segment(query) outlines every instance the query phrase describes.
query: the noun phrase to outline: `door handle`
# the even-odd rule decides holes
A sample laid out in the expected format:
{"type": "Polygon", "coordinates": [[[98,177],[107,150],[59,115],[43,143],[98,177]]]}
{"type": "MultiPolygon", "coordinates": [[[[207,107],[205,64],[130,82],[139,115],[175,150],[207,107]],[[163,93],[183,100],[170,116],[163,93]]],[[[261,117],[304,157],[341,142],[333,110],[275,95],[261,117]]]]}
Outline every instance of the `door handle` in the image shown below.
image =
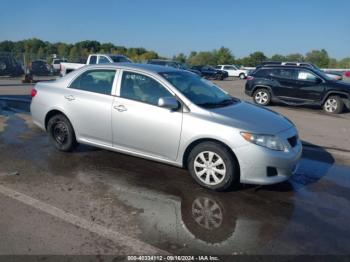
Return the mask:
{"type": "Polygon", "coordinates": [[[114,108],[115,109],[120,112],[127,111],[127,108],[123,105],[115,105],[114,108]]]}
{"type": "Polygon", "coordinates": [[[64,96],[66,100],[70,101],[75,100],[75,97],[72,95],[67,95],[65,96],[64,96]]]}

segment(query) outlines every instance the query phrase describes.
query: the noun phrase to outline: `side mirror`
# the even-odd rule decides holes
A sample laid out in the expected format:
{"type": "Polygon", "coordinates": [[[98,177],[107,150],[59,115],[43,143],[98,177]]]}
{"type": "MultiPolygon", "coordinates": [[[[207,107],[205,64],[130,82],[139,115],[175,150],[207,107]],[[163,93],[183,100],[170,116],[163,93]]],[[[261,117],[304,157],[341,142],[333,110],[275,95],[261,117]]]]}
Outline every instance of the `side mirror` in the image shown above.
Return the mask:
{"type": "Polygon", "coordinates": [[[169,109],[174,111],[178,109],[179,109],[180,105],[179,101],[176,98],[172,97],[160,97],[158,101],[158,106],[169,109]]]}

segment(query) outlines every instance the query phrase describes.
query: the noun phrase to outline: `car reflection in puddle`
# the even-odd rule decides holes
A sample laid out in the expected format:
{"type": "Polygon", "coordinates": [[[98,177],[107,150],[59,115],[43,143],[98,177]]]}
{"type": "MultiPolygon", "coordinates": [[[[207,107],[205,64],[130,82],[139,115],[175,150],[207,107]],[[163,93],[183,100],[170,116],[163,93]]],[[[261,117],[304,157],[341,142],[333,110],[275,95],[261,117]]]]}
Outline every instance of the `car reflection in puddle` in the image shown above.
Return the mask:
{"type": "MultiPolygon", "coordinates": [[[[128,178],[120,176],[104,176],[104,182],[109,184],[110,190],[117,198],[127,205],[140,211],[137,215],[138,226],[143,233],[140,237],[145,241],[166,250],[179,254],[299,254],[337,252],[349,247],[345,240],[349,227],[343,223],[343,234],[336,227],[340,219],[350,218],[347,208],[348,201],[335,201],[335,197],[342,197],[350,192],[346,181],[343,190],[335,192],[332,187],[341,185],[341,181],[349,172],[349,167],[339,166],[307,159],[303,159],[298,173],[287,182],[271,186],[256,187],[252,186],[244,186],[238,191],[219,193],[209,191],[192,184],[186,176],[157,173],[152,176],[147,176],[149,170],[145,169],[143,174],[136,173],[130,174],[132,168],[128,168],[128,178]],[[342,212],[341,216],[324,216],[324,210],[329,210],[337,208],[337,213],[342,212]],[[329,244],[328,238],[338,236],[340,240],[333,244],[329,244]],[[137,180],[146,175],[141,182],[137,180]],[[317,238],[317,242],[311,241],[317,238]]],[[[79,179],[86,179],[86,174],[79,174],[79,179]]]]}

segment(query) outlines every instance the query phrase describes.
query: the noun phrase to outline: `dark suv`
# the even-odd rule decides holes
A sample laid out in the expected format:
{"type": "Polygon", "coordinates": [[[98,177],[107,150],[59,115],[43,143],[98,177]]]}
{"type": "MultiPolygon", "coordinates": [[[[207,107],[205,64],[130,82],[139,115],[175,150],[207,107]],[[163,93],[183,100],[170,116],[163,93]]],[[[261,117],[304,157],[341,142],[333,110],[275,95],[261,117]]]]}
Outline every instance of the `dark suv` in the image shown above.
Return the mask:
{"type": "Polygon", "coordinates": [[[200,71],[203,77],[207,79],[222,80],[223,80],[228,77],[228,73],[226,71],[215,69],[214,67],[210,66],[191,66],[192,69],[200,71]]]}
{"type": "Polygon", "coordinates": [[[197,74],[198,76],[202,76],[200,71],[189,68],[187,65],[180,63],[176,61],[168,60],[156,59],[152,59],[147,61],[148,64],[153,64],[157,65],[173,67],[179,69],[191,72],[197,74]]]}
{"type": "Polygon", "coordinates": [[[288,105],[313,105],[322,106],[327,113],[337,114],[343,112],[344,104],[349,110],[350,106],[350,85],[341,81],[336,81],[331,79],[323,72],[314,68],[298,66],[264,65],[259,67],[248,76],[245,88],[245,93],[253,98],[255,103],[266,106],[272,102],[281,102],[288,105]]]}

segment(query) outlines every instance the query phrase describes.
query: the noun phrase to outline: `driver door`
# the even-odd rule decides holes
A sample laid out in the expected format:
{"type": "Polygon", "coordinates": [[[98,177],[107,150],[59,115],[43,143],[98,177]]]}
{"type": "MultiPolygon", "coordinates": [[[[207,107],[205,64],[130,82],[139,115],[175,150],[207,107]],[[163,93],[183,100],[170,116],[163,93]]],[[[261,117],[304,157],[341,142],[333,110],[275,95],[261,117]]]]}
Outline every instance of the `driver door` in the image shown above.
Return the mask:
{"type": "Polygon", "coordinates": [[[296,94],[297,98],[310,102],[310,103],[315,102],[320,102],[323,97],[323,95],[325,91],[325,87],[322,80],[316,75],[312,72],[306,69],[299,69],[298,72],[297,76],[297,80],[298,92],[296,92],[296,94]]]}
{"type": "Polygon", "coordinates": [[[119,85],[118,95],[114,100],[112,112],[113,146],[118,149],[134,152],[135,153],[168,160],[176,161],[180,139],[182,123],[182,107],[175,111],[158,106],[158,101],[160,97],[169,97],[174,95],[152,76],[147,75],[130,71],[123,71],[121,81],[119,85]]]}

